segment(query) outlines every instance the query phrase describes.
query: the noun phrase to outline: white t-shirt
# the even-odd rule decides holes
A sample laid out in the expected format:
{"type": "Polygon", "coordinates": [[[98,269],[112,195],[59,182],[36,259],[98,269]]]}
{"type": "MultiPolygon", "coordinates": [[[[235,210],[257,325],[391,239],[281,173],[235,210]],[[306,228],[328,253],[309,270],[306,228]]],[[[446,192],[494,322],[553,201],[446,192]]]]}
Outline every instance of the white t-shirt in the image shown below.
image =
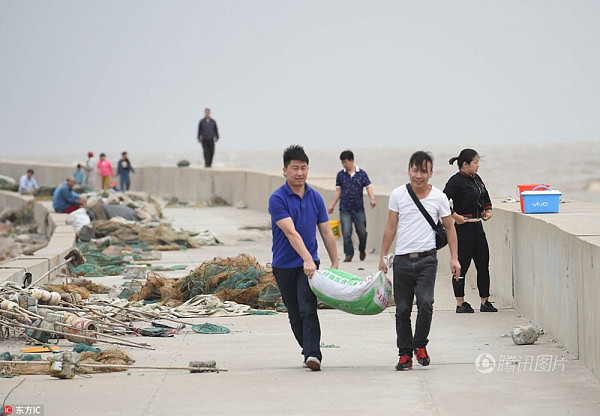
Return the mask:
{"type": "MultiPolygon", "coordinates": [[[[398,221],[396,231],[396,243],[395,254],[399,255],[411,253],[427,251],[435,248],[435,234],[431,226],[415,204],[407,190],[405,184],[393,190],[390,195],[388,209],[398,213],[398,221]]],[[[451,215],[449,203],[447,196],[440,190],[433,185],[428,196],[420,201],[432,218],[436,224],[443,217],[451,215]]]]}

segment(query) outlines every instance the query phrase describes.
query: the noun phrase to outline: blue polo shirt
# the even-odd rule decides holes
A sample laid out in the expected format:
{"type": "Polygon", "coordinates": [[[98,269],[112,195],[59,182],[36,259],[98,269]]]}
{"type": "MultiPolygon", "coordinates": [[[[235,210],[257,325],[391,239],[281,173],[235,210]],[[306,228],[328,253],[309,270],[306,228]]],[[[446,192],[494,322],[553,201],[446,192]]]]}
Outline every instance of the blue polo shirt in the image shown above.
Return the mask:
{"type": "Polygon", "coordinates": [[[282,230],[277,226],[276,222],[287,217],[291,217],[296,230],[300,235],[306,247],[314,261],[319,261],[316,231],[317,225],[328,221],[327,211],[323,200],[320,194],[305,184],[305,192],[302,198],[291,189],[286,181],[282,186],[273,192],[269,199],[268,209],[271,217],[273,241],[272,250],[273,255],[272,266],[280,268],[290,268],[303,267],[304,262],[291,245],[282,230]]]}
{"type": "Polygon", "coordinates": [[[336,186],[341,188],[340,202],[339,211],[364,211],[363,200],[363,187],[372,185],[366,172],[360,169],[356,166],[354,175],[351,176],[347,171],[343,169],[338,172],[336,179],[336,186]]]}

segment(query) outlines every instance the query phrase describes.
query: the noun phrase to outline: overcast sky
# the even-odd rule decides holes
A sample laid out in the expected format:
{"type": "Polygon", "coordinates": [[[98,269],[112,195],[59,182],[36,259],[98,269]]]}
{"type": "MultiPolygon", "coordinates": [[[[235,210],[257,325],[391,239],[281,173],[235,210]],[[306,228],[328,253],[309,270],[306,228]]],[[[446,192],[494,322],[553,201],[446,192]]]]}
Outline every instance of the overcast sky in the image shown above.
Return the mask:
{"type": "Polygon", "coordinates": [[[570,141],[600,141],[600,1],[533,0],[355,1],[238,0],[232,1],[91,1],[34,1],[0,0],[0,156],[97,150],[114,153],[126,149],[131,152],[198,149],[196,127],[205,107],[210,106],[220,128],[222,149],[281,148],[294,142],[308,146],[406,145],[412,143],[482,143],[570,141]]]}

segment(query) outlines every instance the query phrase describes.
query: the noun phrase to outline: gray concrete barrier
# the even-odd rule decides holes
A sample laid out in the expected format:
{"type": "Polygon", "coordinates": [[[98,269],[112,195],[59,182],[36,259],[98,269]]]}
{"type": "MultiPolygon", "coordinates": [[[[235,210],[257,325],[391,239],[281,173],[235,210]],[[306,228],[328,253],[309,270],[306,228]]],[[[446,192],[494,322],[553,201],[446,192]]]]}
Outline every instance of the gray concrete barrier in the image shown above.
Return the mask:
{"type": "MultiPolygon", "coordinates": [[[[560,213],[527,215],[520,213],[518,203],[506,203],[494,198],[494,217],[484,224],[491,252],[490,270],[492,299],[501,299],[505,305],[512,306],[549,332],[600,378],[600,252],[600,205],[571,201],[560,205],[560,213]]],[[[138,167],[132,179],[132,189],[146,191],[163,196],[167,194],[189,201],[209,200],[217,195],[232,204],[243,202],[250,209],[266,211],[270,193],[284,182],[280,171],[258,172],[230,169],[217,169],[153,167],[138,167]]],[[[1,162],[0,173],[17,179],[29,167],[34,168],[40,185],[59,185],[70,168],[28,163],[1,162]]],[[[366,208],[369,238],[367,250],[378,254],[387,217],[388,193],[376,193],[377,208],[366,208]]],[[[335,177],[311,175],[308,182],[321,193],[327,204],[332,200],[335,177]]],[[[439,273],[443,275],[449,263],[449,251],[446,247],[439,252],[439,273]]],[[[473,265],[467,276],[467,283],[475,282],[473,265]]]]}
{"type": "Polygon", "coordinates": [[[51,202],[34,200],[31,196],[24,196],[14,192],[0,191],[0,211],[7,207],[22,210],[29,204],[33,203],[34,220],[40,232],[46,235],[49,240],[48,245],[31,255],[22,255],[15,259],[0,264],[0,282],[9,280],[22,284],[27,274],[31,274],[33,280],[41,276],[62,261],[64,256],[72,246],[75,240],[75,233],[72,227],[64,222],[66,214],[58,214],[51,212],[51,202]]]}

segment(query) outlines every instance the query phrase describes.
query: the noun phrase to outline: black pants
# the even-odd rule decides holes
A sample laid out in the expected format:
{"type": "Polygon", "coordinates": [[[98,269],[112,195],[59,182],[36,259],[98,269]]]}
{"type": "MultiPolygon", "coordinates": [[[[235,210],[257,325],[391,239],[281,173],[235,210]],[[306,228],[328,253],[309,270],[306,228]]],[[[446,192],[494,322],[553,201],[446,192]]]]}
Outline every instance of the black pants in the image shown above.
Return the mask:
{"type": "Polygon", "coordinates": [[[320,325],[317,313],[317,300],[308,283],[308,277],[304,274],[303,267],[293,268],[277,268],[273,267],[273,272],[284,302],[288,310],[288,316],[292,331],[298,343],[302,349],[305,362],[308,357],[315,357],[320,360],[322,359],[320,348],[320,335],[321,337],[320,325]]]}
{"type": "Polygon", "coordinates": [[[393,266],[393,283],[394,297],[396,304],[396,322],[397,344],[399,354],[412,356],[414,348],[424,348],[428,343],[428,337],[431,325],[434,299],[434,288],[438,262],[437,255],[434,254],[426,257],[413,259],[403,256],[395,256],[393,266]],[[412,332],[411,321],[411,313],[415,296],[417,301],[417,315],[414,336],[412,332]]]}
{"type": "MultiPolygon", "coordinates": [[[[480,297],[485,298],[489,297],[490,276],[489,273],[489,247],[483,227],[482,222],[468,222],[461,225],[455,224],[458,240],[458,259],[461,266],[461,277],[466,276],[468,270],[472,259],[477,271],[477,285],[480,297]]],[[[455,297],[464,297],[465,278],[461,279],[457,282],[453,277],[452,280],[455,297]]]]}
{"type": "Polygon", "coordinates": [[[214,140],[212,140],[206,139],[202,141],[203,150],[205,163],[205,167],[211,167],[214,154],[215,147],[215,143],[214,140]]]}

